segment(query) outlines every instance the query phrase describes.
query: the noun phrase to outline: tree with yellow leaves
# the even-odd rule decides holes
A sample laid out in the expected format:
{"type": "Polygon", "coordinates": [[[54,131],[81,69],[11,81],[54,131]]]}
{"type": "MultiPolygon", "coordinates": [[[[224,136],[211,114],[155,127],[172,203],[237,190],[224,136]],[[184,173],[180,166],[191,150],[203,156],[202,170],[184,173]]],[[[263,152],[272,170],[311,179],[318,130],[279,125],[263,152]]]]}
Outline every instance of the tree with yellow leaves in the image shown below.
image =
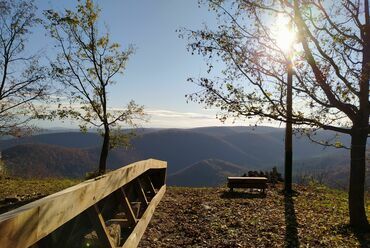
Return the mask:
{"type": "Polygon", "coordinates": [[[98,28],[100,9],[90,0],[78,2],[76,11],[66,10],[62,13],[52,10],[48,10],[44,13],[49,21],[46,27],[50,32],[51,36],[56,42],[56,46],[60,52],[52,64],[53,76],[58,81],[66,88],[70,102],[69,106],[60,103],[57,112],[62,119],[71,117],[80,121],[80,130],[85,131],[90,127],[97,127],[103,137],[98,173],[103,174],[106,170],[106,163],[109,150],[117,145],[127,145],[130,136],[119,130],[119,124],[124,124],[133,127],[137,127],[136,120],[144,117],[143,107],[138,105],[134,101],[130,101],[125,107],[119,110],[109,110],[108,105],[108,87],[114,83],[114,76],[123,73],[130,55],[134,52],[132,47],[122,50],[120,44],[111,42],[109,34],[100,35],[98,28]]]}

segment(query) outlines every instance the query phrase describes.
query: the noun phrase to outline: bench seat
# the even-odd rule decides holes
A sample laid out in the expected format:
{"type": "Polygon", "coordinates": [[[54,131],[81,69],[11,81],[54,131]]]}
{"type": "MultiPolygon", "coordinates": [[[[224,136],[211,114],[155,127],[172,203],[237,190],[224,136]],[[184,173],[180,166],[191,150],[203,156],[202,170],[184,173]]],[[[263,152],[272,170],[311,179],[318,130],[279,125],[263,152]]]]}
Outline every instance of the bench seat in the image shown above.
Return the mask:
{"type": "Polygon", "coordinates": [[[234,188],[245,188],[258,189],[262,189],[264,194],[267,187],[267,185],[268,179],[265,177],[228,177],[228,183],[227,185],[230,189],[230,191],[233,191],[234,188]]]}

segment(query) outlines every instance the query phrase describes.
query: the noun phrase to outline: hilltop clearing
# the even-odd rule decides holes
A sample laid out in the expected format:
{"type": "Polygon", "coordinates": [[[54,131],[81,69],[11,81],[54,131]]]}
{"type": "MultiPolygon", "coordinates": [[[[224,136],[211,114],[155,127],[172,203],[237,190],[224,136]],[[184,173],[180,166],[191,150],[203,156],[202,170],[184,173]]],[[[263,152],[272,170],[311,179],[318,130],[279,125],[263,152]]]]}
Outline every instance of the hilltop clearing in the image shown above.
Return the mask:
{"type": "Polygon", "coordinates": [[[285,197],[280,192],[280,187],[268,190],[267,197],[261,198],[257,195],[244,194],[236,192],[232,194],[228,193],[226,188],[191,188],[169,187],[166,194],[157,208],[140,244],[139,247],[370,247],[370,233],[355,232],[345,224],[349,221],[347,205],[347,197],[344,192],[317,185],[305,186],[294,186],[300,192],[292,197],[285,197]]]}
{"type": "MultiPolygon", "coordinates": [[[[320,185],[312,184],[308,186],[293,186],[299,192],[291,197],[285,197],[281,192],[281,186],[268,189],[266,198],[256,194],[248,194],[241,190],[231,194],[226,188],[200,188],[168,187],[165,195],[155,211],[152,219],[138,247],[298,247],[370,247],[370,233],[357,232],[346,226],[349,220],[348,211],[347,194],[342,191],[330,189],[320,185]]],[[[78,180],[56,179],[13,179],[0,179],[3,190],[0,191],[0,200],[17,195],[22,201],[0,208],[1,213],[44,196],[58,191],[78,183],[78,180]]],[[[370,217],[370,198],[368,194],[367,209],[370,217]]]]}

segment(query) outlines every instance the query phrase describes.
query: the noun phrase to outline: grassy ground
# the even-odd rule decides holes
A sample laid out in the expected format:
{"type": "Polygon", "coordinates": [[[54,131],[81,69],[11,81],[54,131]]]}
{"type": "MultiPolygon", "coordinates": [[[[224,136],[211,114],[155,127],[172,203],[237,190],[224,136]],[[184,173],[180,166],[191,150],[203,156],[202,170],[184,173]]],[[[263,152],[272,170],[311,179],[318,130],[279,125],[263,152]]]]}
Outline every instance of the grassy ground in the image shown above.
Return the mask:
{"type": "Polygon", "coordinates": [[[307,187],[296,186],[297,194],[291,197],[286,197],[280,193],[280,188],[269,190],[266,197],[261,197],[257,195],[241,193],[228,193],[226,188],[179,188],[169,187],[164,197],[155,212],[153,218],[140,243],[140,247],[370,247],[370,233],[354,232],[347,224],[349,220],[346,193],[317,185],[312,185],[307,187]]]}
{"type": "Polygon", "coordinates": [[[29,202],[40,198],[47,195],[54,193],[71,186],[81,182],[77,180],[65,179],[33,179],[11,178],[1,178],[0,181],[1,190],[0,191],[0,213],[2,213],[25,204],[29,202]],[[10,204],[9,202],[5,202],[4,199],[10,197],[17,197],[20,201],[10,204]]]}

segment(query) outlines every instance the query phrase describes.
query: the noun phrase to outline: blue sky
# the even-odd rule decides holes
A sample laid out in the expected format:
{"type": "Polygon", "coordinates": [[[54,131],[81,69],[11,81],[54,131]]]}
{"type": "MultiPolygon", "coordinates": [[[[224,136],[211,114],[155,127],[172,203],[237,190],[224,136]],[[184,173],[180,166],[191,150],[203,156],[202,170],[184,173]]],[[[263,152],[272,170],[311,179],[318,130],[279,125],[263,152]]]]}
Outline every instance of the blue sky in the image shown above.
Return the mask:
{"type": "MultiPolygon", "coordinates": [[[[151,117],[149,122],[144,126],[155,127],[184,127],[218,125],[223,125],[215,118],[216,110],[204,110],[202,106],[195,103],[186,103],[185,94],[196,91],[196,86],[185,81],[189,77],[197,77],[205,74],[206,66],[202,57],[197,55],[191,55],[186,49],[187,40],[179,38],[175,30],[183,27],[191,29],[198,29],[203,27],[205,23],[212,25],[216,22],[214,14],[208,11],[206,5],[199,8],[197,0],[100,0],[95,2],[102,8],[101,23],[108,25],[111,35],[111,40],[119,43],[124,47],[132,43],[136,48],[136,52],[129,61],[125,74],[116,78],[117,84],[110,88],[109,94],[111,107],[117,108],[122,107],[131,99],[144,106],[151,117]]],[[[53,55],[52,41],[46,37],[43,29],[37,29],[30,41],[30,45],[34,48],[42,49],[49,55],[53,55]]],[[[41,14],[43,10],[52,8],[61,10],[65,8],[72,9],[77,1],[35,0],[41,14]]],[[[42,126],[68,126],[72,123],[61,123],[57,121],[51,123],[38,123],[42,126]]]]}

